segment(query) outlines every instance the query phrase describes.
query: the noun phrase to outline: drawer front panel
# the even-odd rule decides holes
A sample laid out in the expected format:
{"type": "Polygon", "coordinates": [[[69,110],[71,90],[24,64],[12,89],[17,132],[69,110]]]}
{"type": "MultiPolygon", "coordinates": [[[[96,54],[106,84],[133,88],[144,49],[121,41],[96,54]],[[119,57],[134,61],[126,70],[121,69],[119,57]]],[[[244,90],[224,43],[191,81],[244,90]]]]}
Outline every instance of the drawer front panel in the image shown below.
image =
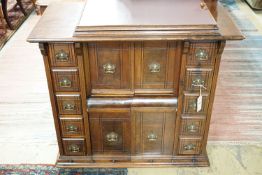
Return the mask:
{"type": "Polygon", "coordinates": [[[209,99],[207,95],[203,95],[202,100],[201,110],[198,113],[197,108],[197,98],[200,96],[196,95],[184,95],[183,106],[183,113],[186,114],[201,114],[205,115],[207,112],[209,99]]]}
{"type": "Polygon", "coordinates": [[[86,153],[86,149],[85,140],[83,139],[63,139],[63,143],[64,151],[65,155],[70,156],[84,156],[86,153]]]}
{"type": "Polygon", "coordinates": [[[62,137],[84,137],[84,132],[83,119],[81,118],[60,118],[61,127],[62,133],[62,137]]]}
{"type": "Polygon", "coordinates": [[[192,68],[188,68],[186,72],[186,86],[185,90],[194,91],[199,91],[200,86],[205,86],[200,90],[209,92],[211,88],[212,83],[212,79],[213,73],[212,69],[204,69],[192,68]]]}
{"type": "Polygon", "coordinates": [[[74,49],[74,45],[72,44],[60,44],[56,43],[58,44],[49,44],[50,56],[50,62],[51,66],[58,66],[56,67],[65,66],[77,66],[77,61],[75,57],[74,49]]]}
{"type": "Polygon", "coordinates": [[[79,74],[77,69],[63,70],[65,69],[53,69],[52,72],[54,88],[56,89],[54,90],[58,92],[69,91],[79,91],[79,74]]]}
{"type": "Polygon", "coordinates": [[[215,60],[216,55],[217,57],[218,48],[218,44],[217,42],[213,42],[203,43],[198,42],[194,43],[191,43],[189,53],[187,59],[187,63],[185,63],[189,66],[214,66],[215,60]]]}
{"type": "Polygon", "coordinates": [[[80,95],[74,95],[76,96],[71,95],[65,96],[59,96],[61,95],[57,96],[57,102],[59,114],[82,114],[82,110],[80,98],[80,95]]]}
{"type": "Polygon", "coordinates": [[[192,118],[188,119],[184,118],[181,122],[181,126],[180,131],[181,129],[181,135],[186,135],[201,136],[203,135],[205,127],[205,120],[203,119],[190,119],[192,118]]]}
{"type": "Polygon", "coordinates": [[[108,153],[112,152],[121,153],[126,153],[126,154],[130,153],[130,118],[129,113],[125,112],[121,112],[113,113],[107,112],[109,113],[90,113],[89,117],[90,119],[90,130],[91,134],[92,150],[95,153],[108,153]]]}
{"type": "Polygon", "coordinates": [[[176,49],[176,43],[172,42],[155,42],[151,41],[151,42],[136,43],[135,48],[135,89],[173,89],[174,87],[175,75],[178,75],[179,70],[176,66],[178,65],[179,57],[178,53],[176,49]]]}
{"type": "Polygon", "coordinates": [[[129,44],[122,42],[124,43],[113,42],[115,43],[92,43],[88,44],[88,49],[89,55],[88,53],[90,63],[91,83],[93,89],[131,89],[131,73],[132,73],[131,69],[132,65],[131,56],[131,52],[129,48],[129,44]]]}
{"type": "Polygon", "coordinates": [[[133,108],[132,111],[132,116],[133,136],[132,138],[134,150],[134,154],[150,154],[148,155],[156,154],[160,155],[161,154],[167,155],[172,154],[173,150],[173,146],[175,126],[175,110],[171,108],[154,108],[150,109],[142,108],[133,108]]]}
{"type": "Polygon", "coordinates": [[[186,155],[190,155],[199,154],[201,153],[201,139],[199,138],[181,138],[179,139],[178,154],[186,155]]]}

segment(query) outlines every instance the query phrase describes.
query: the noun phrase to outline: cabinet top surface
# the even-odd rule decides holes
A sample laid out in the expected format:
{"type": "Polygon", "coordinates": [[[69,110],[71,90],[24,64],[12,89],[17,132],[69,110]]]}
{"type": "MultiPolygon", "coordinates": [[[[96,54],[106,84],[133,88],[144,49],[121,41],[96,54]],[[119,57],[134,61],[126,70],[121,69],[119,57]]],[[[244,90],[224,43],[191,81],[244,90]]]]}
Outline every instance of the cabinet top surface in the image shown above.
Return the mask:
{"type": "Polygon", "coordinates": [[[78,25],[77,26],[76,31],[85,28],[85,30],[155,30],[159,30],[159,28],[162,30],[168,29],[170,30],[179,28],[180,29],[217,29],[217,24],[213,17],[208,9],[201,8],[199,0],[129,0],[88,0],[85,5],[83,12],[78,25]]]}
{"type": "Polygon", "coordinates": [[[229,16],[227,11],[218,4],[215,18],[212,17],[210,11],[206,9],[201,9],[199,0],[110,0],[88,0],[86,4],[84,0],[58,0],[50,4],[28,38],[28,42],[75,42],[98,41],[125,41],[148,40],[228,40],[243,39],[243,36],[229,16]]]}

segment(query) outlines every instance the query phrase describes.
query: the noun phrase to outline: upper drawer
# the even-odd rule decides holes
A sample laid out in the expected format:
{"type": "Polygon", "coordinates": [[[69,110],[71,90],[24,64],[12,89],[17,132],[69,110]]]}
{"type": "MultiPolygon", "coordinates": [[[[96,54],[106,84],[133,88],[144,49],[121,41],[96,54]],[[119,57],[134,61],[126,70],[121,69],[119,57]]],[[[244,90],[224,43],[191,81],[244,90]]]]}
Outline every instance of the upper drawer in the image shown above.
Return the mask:
{"type": "Polygon", "coordinates": [[[155,93],[156,89],[165,93],[169,92],[170,93],[175,93],[178,79],[180,65],[180,49],[177,42],[153,41],[148,41],[146,42],[140,42],[135,44],[135,93],[155,93]]]}
{"type": "Polygon", "coordinates": [[[131,82],[132,66],[133,62],[131,58],[131,50],[129,49],[130,45],[124,42],[107,42],[103,43],[88,43],[88,53],[89,65],[91,77],[91,83],[92,89],[131,89],[131,82]]]}
{"type": "Polygon", "coordinates": [[[50,58],[50,62],[51,66],[77,66],[77,61],[75,57],[74,50],[74,45],[72,44],[63,44],[58,43],[54,44],[49,44],[50,58]]]}
{"type": "Polygon", "coordinates": [[[216,55],[217,57],[218,49],[218,43],[216,42],[191,42],[190,45],[189,52],[187,58],[187,66],[214,66],[216,55]]]}

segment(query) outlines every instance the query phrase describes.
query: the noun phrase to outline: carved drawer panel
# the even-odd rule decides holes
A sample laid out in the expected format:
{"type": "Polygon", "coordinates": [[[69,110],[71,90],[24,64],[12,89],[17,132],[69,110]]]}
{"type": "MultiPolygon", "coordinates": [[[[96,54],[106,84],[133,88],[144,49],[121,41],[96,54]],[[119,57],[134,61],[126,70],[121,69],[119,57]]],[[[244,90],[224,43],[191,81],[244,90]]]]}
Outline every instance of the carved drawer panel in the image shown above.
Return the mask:
{"type": "Polygon", "coordinates": [[[66,138],[62,138],[63,142],[64,154],[68,156],[82,156],[86,154],[86,150],[85,139],[80,139],[82,138],[76,139],[70,138],[72,139],[66,138]]]}
{"type": "Polygon", "coordinates": [[[62,137],[84,137],[84,132],[83,119],[81,118],[71,118],[75,116],[66,117],[62,116],[60,118],[61,127],[62,137]]]}
{"type": "Polygon", "coordinates": [[[196,119],[192,117],[190,118],[182,118],[180,127],[180,131],[181,135],[187,135],[198,136],[202,136],[204,132],[205,126],[205,119],[196,119]]]}
{"type": "Polygon", "coordinates": [[[174,85],[177,84],[177,76],[175,76],[179,74],[179,64],[180,60],[175,58],[179,58],[179,50],[178,52],[179,47],[177,47],[178,43],[170,42],[158,42],[150,41],[146,42],[135,43],[135,85],[136,93],[142,92],[147,93],[141,89],[154,89],[161,90],[159,89],[165,90],[174,91],[174,85]]]}
{"type": "Polygon", "coordinates": [[[212,83],[213,71],[212,69],[206,68],[208,69],[202,68],[204,69],[194,68],[187,68],[186,74],[185,87],[186,85],[185,90],[194,91],[200,92],[199,91],[200,86],[202,86],[201,89],[202,91],[206,91],[209,92],[211,88],[212,83]]]}
{"type": "Polygon", "coordinates": [[[76,94],[74,95],[57,95],[57,102],[58,110],[59,114],[82,114],[82,109],[81,104],[80,95],[76,94]]]}
{"type": "Polygon", "coordinates": [[[132,146],[134,150],[132,154],[157,155],[168,155],[172,154],[173,150],[173,146],[175,130],[175,123],[176,113],[174,108],[146,108],[140,107],[142,108],[132,108],[132,146]]]}
{"type": "Polygon", "coordinates": [[[201,145],[202,141],[201,138],[192,138],[180,137],[179,139],[178,150],[178,154],[187,155],[189,155],[200,154],[201,152],[202,147],[201,149],[202,143],[201,145]]]}
{"type": "Polygon", "coordinates": [[[55,44],[49,44],[50,58],[50,62],[51,66],[59,66],[57,67],[64,66],[77,66],[77,61],[75,57],[74,49],[74,45],[72,44],[63,44],[57,43],[55,44]]]}
{"type": "Polygon", "coordinates": [[[185,96],[184,94],[183,107],[183,114],[199,114],[203,115],[207,114],[208,105],[209,101],[209,96],[206,94],[201,94],[203,95],[202,99],[202,103],[200,103],[201,107],[199,107],[200,110],[198,111],[198,105],[197,100],[199,96],[199,94],[186,94],[185,96]]]}
{"type": "Polygon", "coordinates": [[[131,54],[130,45],[124,42],[106,42],[104,43],[89,43],[87,47],[88,47],[88,56],[90,67],[92,89],[131,89],[131,78],[132,70],[131,70],[133,62],[131,58],[131,54]]]}
{"type": "Polygon", "coordinates": [[[54,90],[58,92],[67,91],[78,91],[80,90],[79,83],[79,74],[77,69],[53,69],[52,72],[54,88],[56,89],[54,90]]]}
{"type": "Polygon", "coordinates": [[[218,47],[218,43],[216,42],[193,42],[191,43],[190,44],[190,48],[187,58],[187,66],[214,66],[216,55],[217,57],[218,47]]]}
{"type": "Polygon", "coordinates": [[[102,113],[98,112],[92,112],[89,114],[90,124],[90,128],[92,148],[93,153],[109,153],[111,152],[129,154],[130,152],[130,136],[131,132],[130,127],[130,116],[129,112],[106,112],[102,113]]]}

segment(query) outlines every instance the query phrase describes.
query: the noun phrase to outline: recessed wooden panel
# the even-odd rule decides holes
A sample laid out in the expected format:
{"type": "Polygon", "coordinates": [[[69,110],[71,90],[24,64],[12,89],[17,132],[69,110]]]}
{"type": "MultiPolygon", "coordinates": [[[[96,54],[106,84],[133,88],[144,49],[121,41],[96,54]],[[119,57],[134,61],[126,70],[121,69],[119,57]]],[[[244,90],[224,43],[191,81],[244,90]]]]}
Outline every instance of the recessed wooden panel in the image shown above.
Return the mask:
{"type": "Polygon", "coordinates": [[[214,66],[215,60],[217,56],[218,52],[218,42],[191,42],[190,45],[189,52],[187,56],[186,65],[189,66],[214,66]]]}
{"type": "Polygon", "coordinates": [[[184,118],[181,120],[180,131],[181,135],[192,136],[202,136],[204,132],[205,126],[205,120],[203,119],[193,119],[193,117],[189,118],[184,118]]]}
{"type": "Polygon", "coordinates": [[[202,147],[201,140],[202,142],[201,138],[185,138],[181,137],[180,139],[179,137],[178,153],[179,154],[185,155],[189,155],[200,154],[201,152],[201,148],[202,150],[201,145],[202,147]]]}
{"type": "Polygon", "coordinates": [[[70,139],[64,138],[63,141],[63,146],[65,155],[70,156],[84,156],[86,153],[86,149],[85,140],[83,139],[70,139]]]}
{"type": "Polygon", "coordinates": [[[132,62],[130,44],[125,42],[107,42],[103,43],[88,43],[88,56],[90,65],[90,69],[92,89],[131,89],[132,62]]]}
{"type": "Polygon", "coordinates": [[[74,91],[78,91],[80,90],[79,83],[79,74],[77,69],[53,69],[52,72],[53,79],[55,91],[59,92],[74,91]]]}
{"type": "Polygon", "coordinates": [[[202,100],[201,110],[198,113],[197,110],[197,99],[199,96],[199,94],[186,94],[188,95],[184,95],[183,106],[183,114],[197,114],[206,115],[207,113],[209,99],[207,94],[201,94],[203,95],[202,100]]]}
{"type": "Polygon", "coordinates": [[[162,89],[171,90],[171,92],[176,90],[173,85],[178,83],[176,76],[179,72],[179,68],[180,58],[178,49],[177,45],[179,44],[176,42],[165,42],[157,41],[159,42],[152,41],[148,42],[140,42],[135,44],[135,89],[158,89],[158,90],[162,89]]]}
{"type": "Polygon", "coordinates": [[[81,118],[73,118],[75,116],[70,117],[72,118],[61,117],[60,116],[61,130],[62,137],[84,137],[84,130],[83,119],[81,118]]]}
{"type": "Polygon", "coordinates": [[[209,92],[211,88],[212,83],[213,71],[210,67],[210,69],[208,68],[204,69],[206,68],[187,68],[186,71],[185,83],[186,85],[185,90],[194,91],[199,91],[200,86],[203,86],[201,90],[204,91],[209,92]]]}
{"type": "Polygon", "coordinates": [[[55,44],[49,44],[50,60],[51,67],[52,66],[59,66],[57,67],[64,66],[77,66],[77,60],[75,57],[74,49],[74,45],[72,44],[67,44],[57,43],[55,44]]]}
{"type": "Polygon", "coordinates": [[[82,109],[81,104],[80,95],[57,95],[57,102],[58,110],[59,114],[82,114],[82,109]]]}
{"type": "Polygon", "coordinates": [[[118,153],[122,153],[126,154],[130,153],[130,137],[131,133],[130,126],[130,116],[129,112],[108,112],[100,113],[92,112],[89,114],[90,124],[91,139],[92,145],[92,149],[93,153],[103,153],[108,154],[112,152],[118,153]]]}
{"type": "Polygon", "coordinates": [[[175,129],[175,117],[176,119],[175,109],[171,108],[132,108],[132,130],[133,136],[132,134],[133,148],[133,154],[142,154],[146,155],[147,154],[152,155],[156,154],[161,155],[159,154],[167,155],[172,154],[173,150],[174,139],[175,129]]]}

